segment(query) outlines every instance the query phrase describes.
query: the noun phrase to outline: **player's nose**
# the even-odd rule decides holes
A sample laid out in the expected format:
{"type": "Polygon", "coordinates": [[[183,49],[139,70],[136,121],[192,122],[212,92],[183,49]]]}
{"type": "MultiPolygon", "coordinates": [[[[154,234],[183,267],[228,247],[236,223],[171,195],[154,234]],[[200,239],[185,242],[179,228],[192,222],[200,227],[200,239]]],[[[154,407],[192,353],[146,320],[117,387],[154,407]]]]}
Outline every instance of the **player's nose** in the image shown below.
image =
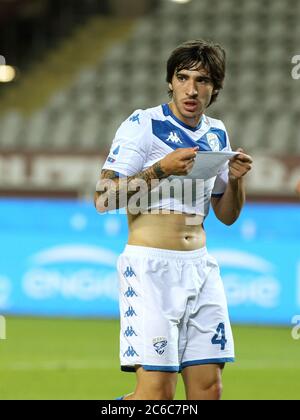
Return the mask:
{"type": "Polygon", "coordinates": [[[193,81],[189,81],[191,82],[187,85],[187,88],[186,93],[188,97],[197,97],[198,95],[198,91],[196,85],[197,84],[193,81]]]}

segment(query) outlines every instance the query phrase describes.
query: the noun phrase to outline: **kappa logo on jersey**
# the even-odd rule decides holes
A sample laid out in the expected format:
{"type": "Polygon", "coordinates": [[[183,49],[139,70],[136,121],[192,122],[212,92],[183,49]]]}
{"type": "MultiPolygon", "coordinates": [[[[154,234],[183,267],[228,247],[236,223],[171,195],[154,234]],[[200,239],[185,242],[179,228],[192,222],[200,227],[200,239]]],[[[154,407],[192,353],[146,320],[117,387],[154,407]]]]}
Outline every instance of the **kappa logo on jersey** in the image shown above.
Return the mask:
{"type": "Polygon", "coordinates": [[[154,339],[153,340],[153,345],[156,352],[160,355],[164,354],[165,351],[168,343],[167,339],[164,337],[158,337],[154,339]]]}
{"type": "Polygon", "coordinates": [[[180,139],[176,132],[171,132],[168,138],[167,137],[167,141],[177,144],[181,144],[183,143],[180,139]]]}
{"type": "Polygon", "coordinates": [[[207,136],[207,141],[211,149],[216,152],[216,151],[220,151],[220,144],[219,139],[217,135],[213,133],[208,133],[207,136]]]}
{"type": "Polygon", "coordinates": [[[129,306],[128,310],[125,312],[125,318],[128,317],[138,316],[137,315],[135,311],[134,311],[133,307],[129,306]]]}
{"type": "Polygon", "coordinates": [[[125,356],[130,357],[139,356],[135,350],[132,346],[129,346],[127,350],[127,352],[126,350],[123,356],[124,358],[125,356]]]}
{"type": "Polygon", "coordinates": [[[125,296],[129,298],[129,297],[133,297],[136,296],[137,298],[137,295],[133,288],[132,287],[128,287],[128,289],[124,294],[125,296]]]}
{"type": "Polygon", "coordinates": [[[128,120],[132,122],[134,122],[132,123],[138,122],[139,126],[140,124],[140,114],[137,114],[133,116],[128,120]]]}
{"type": "Polygon", "coordinates": [[[137,336],[137,335],[133,328],[128,326],[124,334],[125,337],[132,337],[133,335],[137,336]]]}
{"type": "Polygon", "coordinates": [[[124,273],[125,278],[131,277],[130,278],[134,276],[136,277],[136,275],[132,269],[132,267],[127,267],[126,271],[124,273]]]}

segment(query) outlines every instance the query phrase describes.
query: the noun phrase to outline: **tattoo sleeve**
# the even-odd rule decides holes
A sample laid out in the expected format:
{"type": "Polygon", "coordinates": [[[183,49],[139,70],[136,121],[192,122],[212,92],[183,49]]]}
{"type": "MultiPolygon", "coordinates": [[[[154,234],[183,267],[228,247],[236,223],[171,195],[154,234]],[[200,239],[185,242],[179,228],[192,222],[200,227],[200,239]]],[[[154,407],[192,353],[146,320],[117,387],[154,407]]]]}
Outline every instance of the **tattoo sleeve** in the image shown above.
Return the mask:
{"type": "Polygon", "coordinates": [[[108,204],[110,201],[115,203],[114,209],[118,209],[127,206],[128,202],[132,196],[141,191],[145,193],[149,192],[156,187],[161,180],[166,178],[169,176],[163,170],[160,161],[147,169],[133,176],[123,178],[119,178],[118,174],[111,170],[102,170],[100,179],[97,185],[97,190],[95,198],[95,204],[99,197],[101,197],[103,204],[107,210],[114,210],[108,204]]]}

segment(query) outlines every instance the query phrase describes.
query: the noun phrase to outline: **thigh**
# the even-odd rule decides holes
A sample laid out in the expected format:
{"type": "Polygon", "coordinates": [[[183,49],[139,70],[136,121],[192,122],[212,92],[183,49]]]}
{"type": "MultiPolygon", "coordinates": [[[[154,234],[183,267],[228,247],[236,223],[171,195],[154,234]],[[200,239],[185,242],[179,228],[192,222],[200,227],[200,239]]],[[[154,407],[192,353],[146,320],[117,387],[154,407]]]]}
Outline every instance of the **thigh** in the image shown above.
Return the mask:
{"type": "Polygon", "coordinates": [[[144,370],[141,366],[136,366],[136,370],[137,384],[135,392],[132,397],[132,399],[149,400],[173,400],[175,395],[177,382],[178,378],[178,374],[174,372],[173,373],[156,371],[148,371],[144,370]]]}
{"type": "Polygon", "coordinates": [[[219,398],[220,397],[222,385],[222,371],[224,367],[224,364],[219,365],[216,364],[204,365],[191,366],[184,369],[183,368],[182,375],[185,386],[186,396],[187,400],[201,400],[216,399],[215,396],[219,394],[219,398]]]}

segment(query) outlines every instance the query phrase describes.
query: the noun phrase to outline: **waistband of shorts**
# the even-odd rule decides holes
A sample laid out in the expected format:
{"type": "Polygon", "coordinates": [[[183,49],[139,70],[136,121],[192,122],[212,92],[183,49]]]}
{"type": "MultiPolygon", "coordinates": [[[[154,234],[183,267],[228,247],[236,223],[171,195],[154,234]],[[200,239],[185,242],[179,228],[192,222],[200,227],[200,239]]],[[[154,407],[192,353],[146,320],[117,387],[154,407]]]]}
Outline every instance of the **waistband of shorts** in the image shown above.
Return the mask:
{"type": "Polygon", "coordinates": [[[142,256],[152,257],[160,259],[165,259],[188,260],[198,260],[208,255],[208,252],[206,247],[191,251],[184,251],[170,250],[155,248],[146,247],[130,245],[126,245],[125,249],[123,254],[127,255],[142,256]]]}

